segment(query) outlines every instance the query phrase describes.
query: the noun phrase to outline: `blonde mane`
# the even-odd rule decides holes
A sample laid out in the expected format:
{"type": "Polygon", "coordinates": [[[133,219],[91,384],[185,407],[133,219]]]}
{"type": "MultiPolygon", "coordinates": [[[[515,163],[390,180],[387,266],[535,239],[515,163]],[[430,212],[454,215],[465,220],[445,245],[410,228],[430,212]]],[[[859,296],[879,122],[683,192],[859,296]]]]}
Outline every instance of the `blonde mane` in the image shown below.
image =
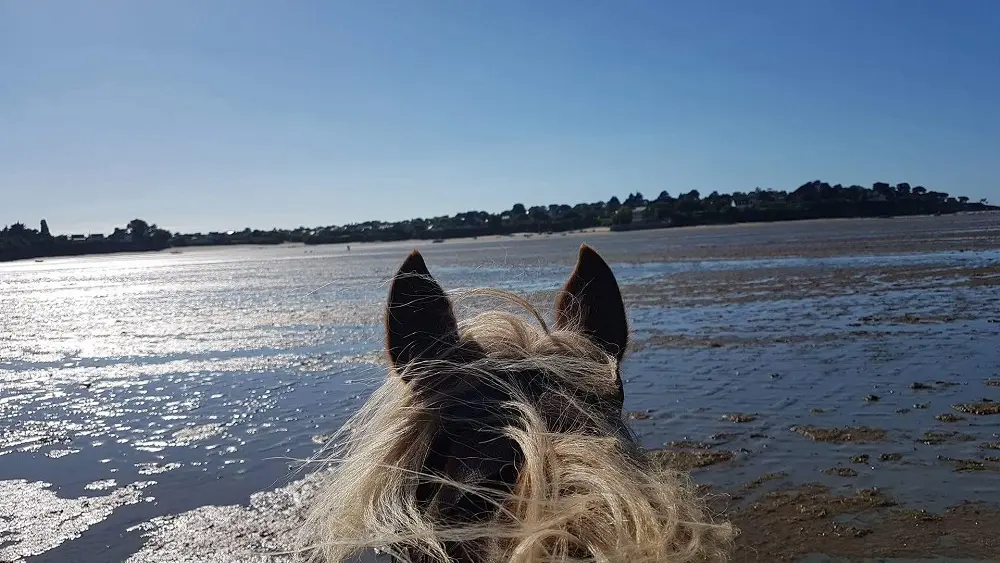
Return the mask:
{"type": "Polygon", "coordinates": [[[312,561],[340,562],[362,550],[376,548],[401,561],[445,563],[459,559],[483,563],[567,563],[572,562],[649,563],[727,562],[735,530],[727,523],[714,523],[686,475],[654,465],[637,445],[619,409],[611,411],[589,398],[615,395],[618,384],[618,361],[574,326],[563,324],[549,331],[537,310],[519,297],[492,291],[484,292],[514,302],[540,322],[537,326],[510,312],[487,312],[458,323],[458,342],[445,353],[396,368],[336,436],[328,459],[333,464],[326,490],[314,506],[303,533],[312,561]],[[473,478],[462,482],[428,474],[422,467],[443,420],[425,406],[411,384],[415,376],[444,373],[503,393],[508,399],[498,406],[511,415],[497,431],[520,449],[520,460],[512,490],[500,492],[473,478]],[[490,500],[491,514],[486,520],[444,521],[418,499],[418,487],[427,481],[490,500]],[[511,383],[511,374],[544,373],[548,392],[534,395],[511,383]],[[479,352],[469,361],[454,360],[450,352],[472,346],[479,352]]]}

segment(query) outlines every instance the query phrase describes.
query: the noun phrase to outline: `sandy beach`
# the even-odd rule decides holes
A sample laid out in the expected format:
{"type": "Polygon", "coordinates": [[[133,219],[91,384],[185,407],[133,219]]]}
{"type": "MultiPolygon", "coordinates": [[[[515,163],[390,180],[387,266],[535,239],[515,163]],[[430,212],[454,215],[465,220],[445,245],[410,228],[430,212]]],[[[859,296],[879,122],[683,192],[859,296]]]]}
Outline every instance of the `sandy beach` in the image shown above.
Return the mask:
{"type": "MultiPolygon", "coordinates": [[[[498,286],[548,303],[583,240],[594,245],[613,263],[629,307],[635,345],[623,371],[631,425],[660,462],[690,472],[718,514],[741,528],[734,561],[952,561],[1000,561],[1000,402],[1000,216],[977,215],[797,223],[485,239],[420,246],[433,270],[449,287],[498,286]]],[[[294,561],[295,533],[321,474],[298,462],[315,454],[320,436],[338,428],[384,374],[377,328],[387,277],[412,243],[342,247],[202,249],[177,255],[92,257],[0,266],[0,310],[13,324],[0,343],[3,430],[0,434],[0,561],[294,561]]]]}

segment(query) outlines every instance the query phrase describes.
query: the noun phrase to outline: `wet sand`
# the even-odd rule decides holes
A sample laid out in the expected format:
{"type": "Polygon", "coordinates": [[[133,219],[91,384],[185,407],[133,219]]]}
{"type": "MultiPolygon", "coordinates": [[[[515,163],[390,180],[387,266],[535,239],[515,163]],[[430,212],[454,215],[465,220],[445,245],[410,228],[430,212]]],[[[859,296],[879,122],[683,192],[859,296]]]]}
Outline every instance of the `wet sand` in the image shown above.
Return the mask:
{"type": "MultiPolygon", "coordinates": [[[[716,510],[741,528],[735,561],[1000,561],[1000,351],[1000,216],[982,215],[693,228],[651,232],[455,242],[424,247],[429,265],[449,286],[498,285],[549,300],[582,239],[592,242],[619,271],[635,332],[633,353],[624,367],[631,424],[661,462],[692,473],[716,510]]],[[[150,350],[138,376],[112,363],[64,362],[55,344],[19,344],[15,364],[0,363],[0,412],[10,422],[0,435],[0,478],[10,502],[0,507],[4,515],[33,498],[64,511],[58,518],[21,512],[16,527],[0,517],[0,561],[263,561],[296,559],[269,555],[288,548],[317,478],[313,475],[276,489],[271,483],[297,465],[279,461],[279,468],[264,471],[267,456],[308,457],[315,448],[310,436],[331,430],[359,403],[381,368],[376,325],[386,278],[409,243],[355,248],[350,260],[367,260],[320,308],[306,298],[294,307],[258,298],[246,314],[221,316],[218,304],[203,314],[150,308],[174,326],[188,321],[206,340],[163,338],[156,345],[109,330],[89,341],[96,357],[117,346],[150,350]],[[91,459],[125,457],[105,450],[129,435],[98,416],[74,425],[21,414],[12,405],[37,402],[39,414],[62,404],[49,387],[58,384],[77,413],[144,408],[157,417],[190,417],[186,426],[167,425],[146,437],[143,417],[131,422],[135,449],[153,454],[131,458],[113,473],[84,469],[91,459]],[[232,412],[285,406],[235,438],[244,419],[213,405],[208,395],[232,402],[232,412]],[[56,466],[84,472],[87,491],[58,484],[56,466]],[[239,374],[247,391],[208,373],[239,374]],[[295,372],[310,379],[273,381],[263,376],[295,372]],[[316,400],[325,384],[336,400],[316,400]],[[241,466],[261,475],[241,486],[245,475],[241,466]],[[262,322],[284,327],[281,332],[259,330],[262,322]],[[327,418],[298,412],[337,412],[327,418]],[[148,394],[129,396],[132,388],[148,389],[148,394]],[[187,391],[170,396],[171,383],[187,391]],[[197,477],[214,478],[214,490],[197,477]],[[239,355],[216,353],[224,345],[239,355]],[[217,421],[197,418],[207,410],[217,421]]],[[[171,279],[179,288],[218,266],[221,278],[243,279],[212,262],[219,253],[199,251],[189,279],[171,279]]],[[[292,259],[301,249],[261,249],[292,259]]],[[[305,279],[297,287],[311,290],[321,284],[305,279]]],[[[290,279],[284,274],[273,281],[286,290],[290,279]]],[[[31,325],[24,324],[13,338],[31,334],[31,325]]],[[[319,261],[294,263],[299,271],[319,261]]]]}
{"type": "MultiPolygon", "coordinates": [[[[1000,500],[994,488],[937,510],[909,507],[906,498],[897,498],[878,488],[816,482],[796,483],[787,472],[776,472],[730,488],[702,485],[714,509],[742,529],[734,561],[885,561],[1000,561],[1000,500]]],[[[916,266],[868,266],[824,268],[797,266],[740,272],[675,274],[670,286],[660,283],[630,285],[626,292],[630,304],[711,303],[722,307],[729,303],[850,295],[932,288],[994,288],[1000,284],[1000,265],[987,264],[971,267],[932,264],[916,266]],[[754,285],[754,291],[740,292],[745,285],[754,285]]],[[[912,303],[889,306],[846,323],[852,330],[831,332],[807,331],[792,333],[785,327],[776,327],[776,334],[756,337],[696,336],[650,328],[634,347],[638,353],[645,349],[755,347],[779,344],[828,344],[843,340],[870,340],[910,333],[917,340],[927,332],[905,330],[914,326],[937,328],[959,322],[996,321],[1000,311],[971,298],[957,307],[951,302],[919,309],[912,303]]],[[[730,450],[729,436],[714,435],[716,442],[675,441],[654,452],[656,459],[679,470],[694,471],[695,478],[733,462],[739,452],[730,450]]],[[[825,427],[807,424],[787,429],[830,448],[866,444],[887,449],[912,449],[883,428],[863,426],[825,427]]],[[[886,465],[913,464],[911,452],[852,455],[849,448],[842,454],[843,464],[821,472],[843,481],[858,477],[860,471],[886,465]]],[[[977,471],[1000,472],[1000,450],[1000,442],[980,442],[975,459],[956,459],[931,453],[958,472],[977,471]]],[[[727,254],[766,256],[791,254],[844,255],[857,251],[857,239],[845,239],[838,244],[775,249],[731,249],[727,254]]],[[[932,396],[955,385],[983,385],[978,394],[986,395],[998,384],[987,374],[965,374],[962,380],[913,381],[909,386],[914,395],[932,396]]],[[[920,445],[969,444],[983,438],[937,428],[929,418],[923,423],[928,429],[918,438],[920,445]]],[[[985,240],[962,240],[961,246],[935,239],[932,246],[946,252],[971,247],[996,248],[998,240],[988,232],[985,240]]],[[[997,413],[996,403],[953,404],[955,411],[983,416],[997,413]]],[[[863,247],[886,253],[908,251],[915,241],[897,239],[863,247]]],[[[757,416],[731,412],[722,418],[735,424],[753,423],[757,416]]],[[[657,419],[646,412],[630,417],[638,424],[657,419]]],[[[763,382],[779,382],[784,375],[771,372],[763,382]]],[[[809,414],[821,419],[826,410],[815,406],[809,414]]],[[[911,412],[903,407],[892,414],[903,417],[911,412]]],[[[997,293],[991,290],[987,302],[995,304],[997,293]]],[[[878,402],[875,394],[857,399],[878,402]]]]}
{"type": "MultiPolygon", "coordinates": [[[[851,561],[937,561],[945,563],[996,561],[1000,550],[1000,507],[983,501],[967,501],[938,512],[905,507],[905,503],[876,488],[860,488],[838,493],[819,482],[788,487],[786,474],[768,474],[733,491],[705,490],[713,509],[741,529],[733,562],[851,561]]],[[[297,527],[318,481],[315,474],[276,491],[254,495],[249,506],[206,507],[174,517],[160,519],[142,527],[148,541],[142,550],[127,561],[131,563],[151,563],[163,561],[262,562],[271,561],[303,561],[294,551],[297,527]]],[[[686,471],[692,468],[685,458],[657,457],[672,467],[686,471]]],[[[368,554],[362,560],[376,560],[368,554]]]]}

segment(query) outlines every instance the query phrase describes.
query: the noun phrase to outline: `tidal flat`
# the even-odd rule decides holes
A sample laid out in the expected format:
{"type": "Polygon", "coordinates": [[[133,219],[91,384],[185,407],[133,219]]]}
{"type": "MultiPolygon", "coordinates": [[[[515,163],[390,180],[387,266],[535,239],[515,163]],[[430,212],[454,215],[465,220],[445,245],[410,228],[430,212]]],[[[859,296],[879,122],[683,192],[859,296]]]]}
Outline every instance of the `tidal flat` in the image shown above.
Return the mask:
{"type": "MultiPolygon", "coordinates": [[[[372,245],[208,248],[182,252],[98,256],[0,264],[0,562],[293,561],[294,534],[321,474],[305,463],[386,376],[379,325],[389,278],[411,247],[420,247],[432,272],[447,288],[496,287],[522,293],[545,309],[571,268],[579,245],[587,241],[606,257],[619,276],[633,329],[633,348],[623,368],[629,422],[659,461],[691,472],[715,510],[741,527],[735,561],[1000,561],[1000,254],[1000,214],[701,227],[626,233],[597,232],[372,245]]],[[[479,300],[460,303],[460,312],[493,305],[479,300]]]]}

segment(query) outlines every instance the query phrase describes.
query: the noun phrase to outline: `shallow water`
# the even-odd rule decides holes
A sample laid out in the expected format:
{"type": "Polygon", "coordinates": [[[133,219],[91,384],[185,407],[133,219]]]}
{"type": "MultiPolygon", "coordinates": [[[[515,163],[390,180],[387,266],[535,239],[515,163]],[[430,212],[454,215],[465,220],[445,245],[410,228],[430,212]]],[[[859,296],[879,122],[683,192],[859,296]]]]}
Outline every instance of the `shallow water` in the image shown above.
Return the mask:
{"type": "MultiPolygon", "coordinates": [[[[982,443],[1000,441],[1000,416],[969,416],[953,424],[934,420],[954,403],[1000,397],[1000,387],[987,387],[984,380],[1000,376],[1000,290],[988,270],[1000,261],[1000,243],[983,242],[982,232],[997,233],[997,218],[968,217],[819,223],[481,240],[421,246],[431,270],[449,288],[493,286],[545,297],[565,280],[581,240],[594,244],[612,263],[628,298],[638,349],[624,366],[628,409],[652,415],[632,424],[647,447],[660,447],[673,439],[706,442],[737,453],[734,462],[696,471],[698,481],[731,487],[782,470],[789,481],[886,488],[913,505],[939,508],[969,497],[1000,501],[997,472],[959,473],[941,458],[983,458],[982,443]],[[865,424],[888,431],[885,443],[836,445],[811,441],[790,428],[808,424],[825,427],[865,424]],[[979,233],[975,248],[951,247],[913,253],[908,241],[961,235],[971,229],[979,233]],[[918,441],[924,432],[943,430],[969,435],[973,439],[928,446],[918,441]],[[859,474],[850,480],[821,473],[834,466],[850,466],[859,474]],[[722,416],[736,412],[756,415],[751,423],[731,423],[722,416]],[[852,455],[870,454],[869,464],[851,464],[852,455]],[[909,388],[917,381],[937,384],[930,391],[909,388]],[[766,249],[734,258],[739,247],[766,249]],[[903,454],[899,461],[879,461],[886,452],[903,454]]],[[[241,247],[154,254],[70,258],[0,265],[0,480],[5,498],[67,506],[87,517],[41,514],[46,542],[0,518],[0,561],[120,561],[139,550],[144,540],[139,523],[205,506],[246,504],[251,494],[283,485],[318,448],[314,436],[336,429],[384,376],[379,321],[388,279],[413,243],[336,247],[241,247]]]]}

